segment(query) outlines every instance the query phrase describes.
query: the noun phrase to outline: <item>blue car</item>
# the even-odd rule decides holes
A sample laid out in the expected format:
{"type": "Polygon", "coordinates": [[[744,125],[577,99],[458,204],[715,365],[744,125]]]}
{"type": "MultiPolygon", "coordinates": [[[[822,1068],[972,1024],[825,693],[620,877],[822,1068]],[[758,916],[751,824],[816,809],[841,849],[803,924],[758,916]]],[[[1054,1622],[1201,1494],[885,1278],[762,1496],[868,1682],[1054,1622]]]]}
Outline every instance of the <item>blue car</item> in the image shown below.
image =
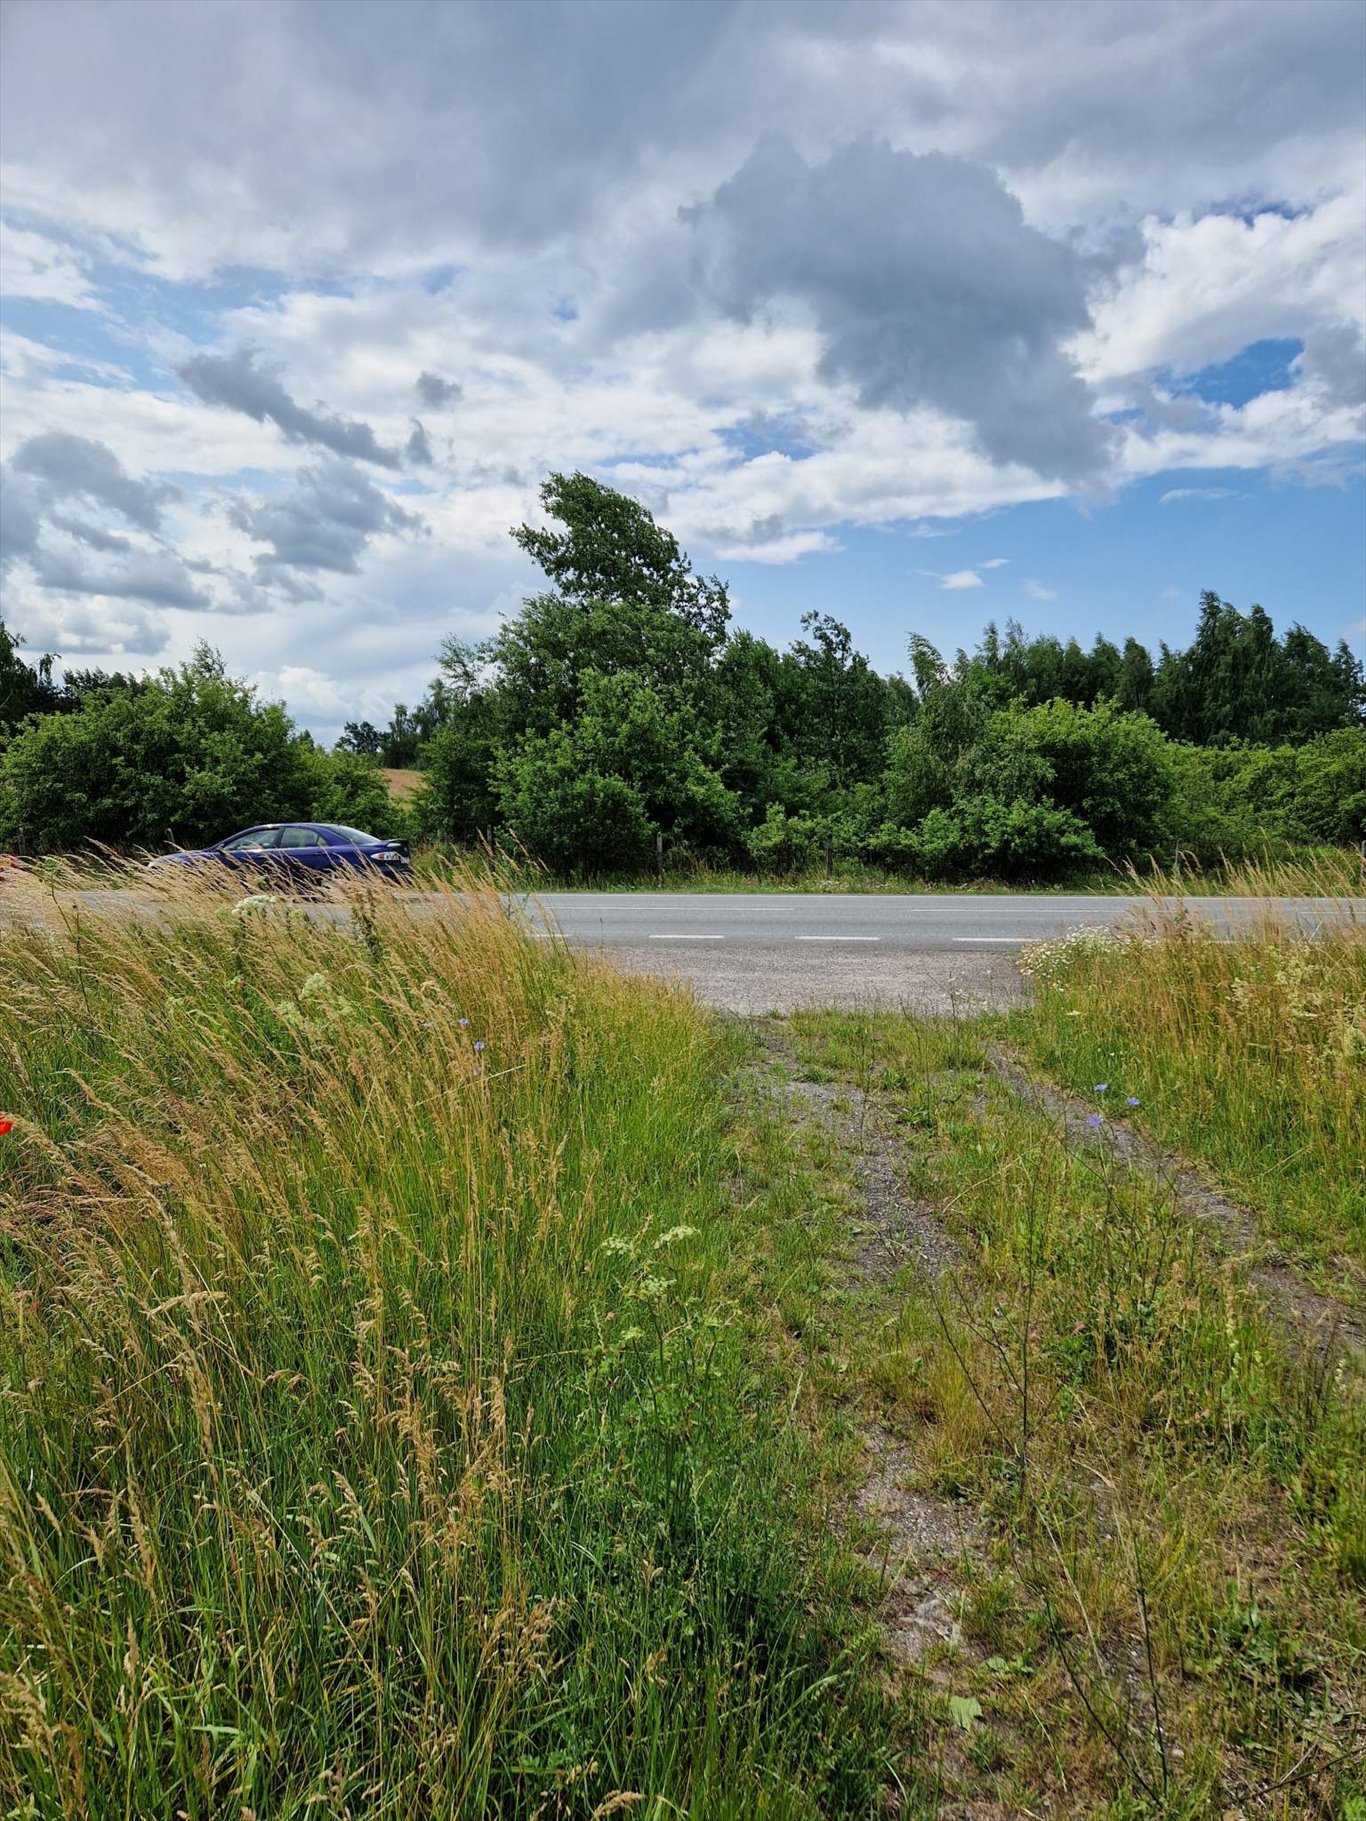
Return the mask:
{"type": "Polygon", "coordinates": [[[255,882],[308,887],[349,872],[406,882],[412,876],[408,842],[401,840],[384,840],[348,826],[317,823],[293,822],[259,825],[240,831],[205,849],[181,851],[152,858],[147,865],[153,870],[174,866],[227,867],[255,882]]]}

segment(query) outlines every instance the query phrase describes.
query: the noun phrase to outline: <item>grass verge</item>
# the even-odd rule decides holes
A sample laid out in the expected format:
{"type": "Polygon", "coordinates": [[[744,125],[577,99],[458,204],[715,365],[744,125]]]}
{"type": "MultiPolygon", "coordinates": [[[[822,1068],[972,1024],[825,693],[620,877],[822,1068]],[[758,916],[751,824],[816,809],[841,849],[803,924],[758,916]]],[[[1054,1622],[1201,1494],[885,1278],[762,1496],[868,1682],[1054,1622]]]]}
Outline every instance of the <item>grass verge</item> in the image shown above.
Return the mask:
{"type": "Polygon", "coordinates": [[[837,1555],[818,1523],[820,1472],[771,1334],[772,1282],[809,1273],[812,1241],[779,1198],[731,1193],[745,1145],[717,1080],[735,1058],[726,1038],[685,999],[527,938],[477,886],[443,919],[410,920],[394,896],[312,916],[264,898],[232,905],[152,875],[157,915],[92,917],[21,880],[34,919],[0,932],[0,1272],[0,1806],[15,1816],[481,1815],[711,1817],[867,1815],[884,1780],[894,1731],[837,1555]]]}
{"type": "Polygon", "coordinates": [[[861,895],[1000,895],[1004,894],[1134,896],[1350,896],[1366,890],[1366,873],[1356,851],[1330,848],[1296,849],[1261,863],[1229,863],[1204,869],[1187,863],[1173,867],[1109,867],[1050,882],[988,878],[964,880],[918,879],[845,858],[837,859],[829,873],[821,862],[793,872],[775,874],[667,860],[662,877],[650,872],[592,877],[558,877],[525,856],[502,848],[474,853],[434,843],[417,849],[414,860],[418,881],[464,875],[472,867],[490,873],[505,889],[526,891],[579,890],[626,892],[861,895]]]}
{"type": "Polygon", "coordinates": [[[1359,1298],[1366,1282],[1366,916],[1353,920],[1344,901],[1340,925],[1313,938],[1269,924],[1222,941],[1182,916],[1155,909],[1145,923],[1118,937],[1097,931],[1034,948],[1022,962],[1037,987],[1032,1003],[1015,1017],[1012,1031],[1044,1069],[1070,1087],[1092,1096],[1098,1112],[1133,1117],[1161,1141],[1209,1164],[1234,1195],[1259,1212],[1268,1239],[1323,1280],[1351,1286],[1359,1298]]]}

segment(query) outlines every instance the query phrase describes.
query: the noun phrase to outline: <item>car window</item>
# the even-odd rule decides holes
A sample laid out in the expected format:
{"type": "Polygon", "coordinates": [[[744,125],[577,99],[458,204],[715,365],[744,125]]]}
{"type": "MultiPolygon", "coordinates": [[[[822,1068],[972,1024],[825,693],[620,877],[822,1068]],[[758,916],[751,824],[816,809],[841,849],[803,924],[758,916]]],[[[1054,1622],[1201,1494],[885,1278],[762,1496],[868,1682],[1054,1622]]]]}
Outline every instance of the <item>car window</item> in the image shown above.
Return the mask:
{"type": "Polygon", "coordinates": [[[333,825],[329,831],[332,835],[341,837],[344,843],[354,845],[372,845],[377,844],[377,837],[351,827],[342,825],[333,825]]]}
{"type": "Polygon", "coordinates": [[[324,845],[323,837],[314,829],[302,826],[289,826],[283,830],[280,842],[281,848],[293,848],[316,847],[324,845]]]}
{"type": "Polygon", "coordinates": [[[260,828],[243,832],[224,841],[221,845],[225,850],[234,851],[255,850],[273,848],[277,845],[280,832],[279,828],[260,828]]]}

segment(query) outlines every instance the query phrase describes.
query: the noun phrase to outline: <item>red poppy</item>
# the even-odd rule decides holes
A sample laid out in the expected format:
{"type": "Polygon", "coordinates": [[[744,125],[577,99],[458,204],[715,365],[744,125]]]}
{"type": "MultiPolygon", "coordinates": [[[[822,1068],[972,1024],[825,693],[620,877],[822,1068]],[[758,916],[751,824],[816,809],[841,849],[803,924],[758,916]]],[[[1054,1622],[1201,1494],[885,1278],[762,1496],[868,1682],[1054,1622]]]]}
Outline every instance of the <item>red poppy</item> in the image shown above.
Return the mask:
{"type": "Polygon", "coordinates": [[[13,1127],[13,1122],[7,1119],[0,1119],[0,1136],[6,1135],[12,1131],[13,1127]]]}

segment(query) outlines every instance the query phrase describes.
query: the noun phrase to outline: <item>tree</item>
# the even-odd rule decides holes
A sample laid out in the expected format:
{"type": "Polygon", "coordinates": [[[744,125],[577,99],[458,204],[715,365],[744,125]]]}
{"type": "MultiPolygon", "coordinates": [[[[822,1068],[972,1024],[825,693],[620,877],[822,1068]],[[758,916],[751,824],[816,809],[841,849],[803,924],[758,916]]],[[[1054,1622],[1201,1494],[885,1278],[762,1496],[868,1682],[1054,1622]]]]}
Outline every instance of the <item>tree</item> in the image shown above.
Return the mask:
{"type": "Polygon", "coordinates": [[[831,785],[838,791],[877,776],[883,767],[891,707],[890,690],[863,655],[854,650],[849,629],[830,615],[810,611],[800,622],[811,639],[796,641],[783,661],[791,676],[790,737],[792,751],[803,763],[825,767],[831,785]]]}
{"type": "Polygon", "coordinates": [[[360,722],[349,721],[344,725],[343,733],[336,743],[338,751],[354,753],[378,759],[383,744],[383,735],[367,720],[360,722]]]}
{"type": "Polygon", "coordinates": [[[26,663],[19,654],[23,640],[7,628],[0,619],[0,731],[16,726],[30,714],[52,713],[65,705],[61,689],[52,680],[53,654],[45,654],[35,667],[26,663]]]}
{"type": "Polygon", "coordinates": [[[713,651],[723,642],[730,615],[727,589],[716,577],[697,577],[672,534],[658,525],[648,510],[627,496],[578,471],[569,477],[554,472],[541,487],[540,498],[547,515],[565,529],[558,532],[522,524],[511,532],[515,542],[540,566],[562,602],[580,606],[605,601],[670,612],[701,633],[713,651]]]}

